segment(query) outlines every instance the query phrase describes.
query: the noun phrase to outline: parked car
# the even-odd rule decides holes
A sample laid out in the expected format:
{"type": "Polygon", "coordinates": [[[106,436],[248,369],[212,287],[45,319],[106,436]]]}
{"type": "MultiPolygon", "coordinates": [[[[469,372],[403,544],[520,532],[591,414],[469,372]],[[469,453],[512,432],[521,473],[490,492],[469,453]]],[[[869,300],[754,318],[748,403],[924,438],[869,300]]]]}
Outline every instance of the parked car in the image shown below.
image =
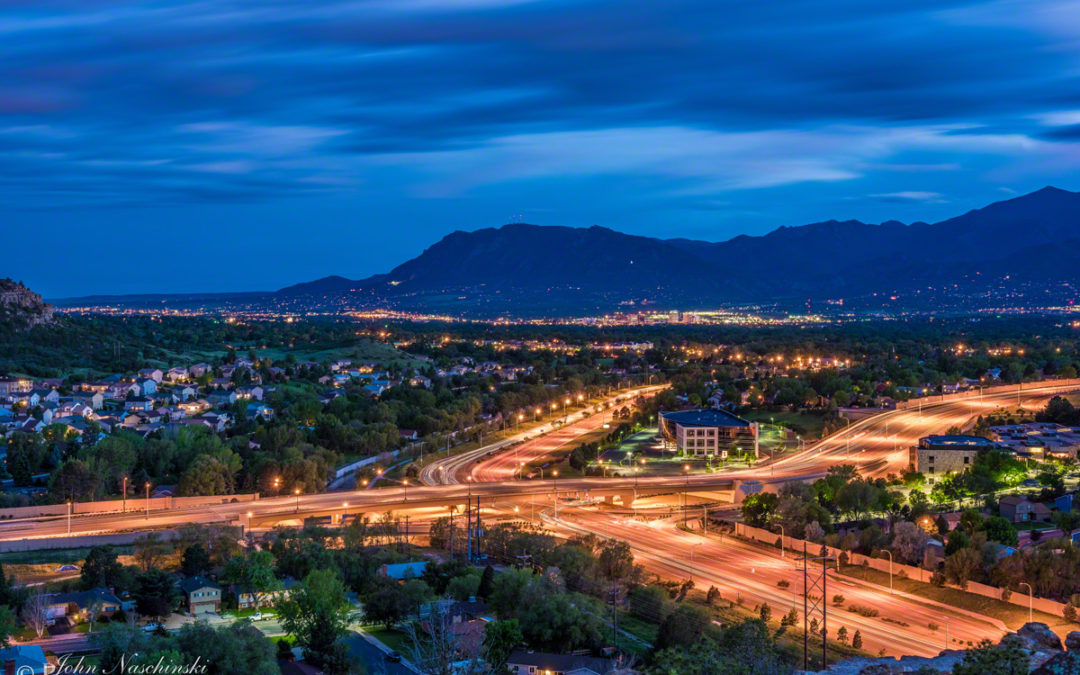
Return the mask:
{"type": "Polygon", "coordinates": [[[160,628],[162,628],[161,624],[154,622],[149,622],[140,628],[146,632],[152,632],[156,631],[160,628]]]}

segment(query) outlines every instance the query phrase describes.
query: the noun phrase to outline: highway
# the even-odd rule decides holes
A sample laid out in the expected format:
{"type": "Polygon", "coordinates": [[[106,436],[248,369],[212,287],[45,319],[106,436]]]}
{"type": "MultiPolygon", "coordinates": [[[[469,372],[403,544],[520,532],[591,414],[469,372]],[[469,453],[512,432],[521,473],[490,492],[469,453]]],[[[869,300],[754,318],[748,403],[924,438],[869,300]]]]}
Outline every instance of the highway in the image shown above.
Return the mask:
{"type": "MultiPolygon", "coordinates": [[[[630,518],[607,515],[588,508],[569,507],[562,509],[558,520],[546,511],[543,518],[549,528],[569,535],[587,533],[624,540],[630,544],[636,560],[650,572],[675,580],[693,579],[698,590],[716,586],[725,600],[734,601],[741,598],[747,610],[762,602],[768,603],[777,619],[796,606],[801,626],[803,577],[795,559],[801,552],[786,551],[786,555],[731,538],[685,532],[674,527],[677,518],[644,522],[630,518]],[[783,581],[790,583],[788,587],[778,586],[783,581]]],[[[827,586],[829,605],[829,634],[833,637],[840,626],[846,627],[850,637],[856,629],[861,630],[866,651],[932,656],[946,648],[944,627],[948,625],[950,640],[977,641],[983,638],[999,639],[1007,628],[999,621],[937,605],[928,600],[892,595],[829,571],[827,586]],[[845,609],[852,605],[874,608],[881,613],[876,617],[866,617],[845,609]],[[833,606],[831,600],[836,593],[844,596],[844,609],[833,606]]],[[[811,572],[821,571],[815,564],[811,572]]]]}
{"type": "MultiPolygon", "coordinates": [[[[507,467],[515,467],[514,451],[505,452],[477,465],[476,460],[537,432],[531,430],[476,450],[429,464],[429,480],[437,472],[446,484],[389,487],[371,490],[266,498],[253,502],[225,504],[161,511],[82,515],[69,519],[61,516],[0,520],[0,542],[76,535],[166,529],[193,522],[232,522],[247,526],[270,522],[298,522],[308,515],[339,514],[463,503],[469,494],[492,500],[526,500],[542,495],[593,492],[634,494],[634,478],[591,478],[483,481],[490,477],[504,478],[507,467]],[[458,481],[463,471],[476,481],[458,481]]],[[[923,409],[892,411],[851,423],[846,429],[797,453],[757,467],[692,476],[640,477],[640,491],[647,494],[685,489],[705,491],[730,488],[733,479],[756,480],[810,478],[823,474],[829,466],[841,463],[855,463],[862,475],[876,476],[899,471],[907,465],[907,448],[923,435],[943,432],[950,426],[963,423],[973,415],[1016,401],[1016,393],[923,404],[923,409]]],[[[604,423],[604,414],[583,418],[579,410],[578,418],[556,432],[560,436],[526,442],[515,449],[520,461],[530,461],[555,444],[592,431],[604,423]]],[[[1022,392],[1022,401],[1029,406],[1042,405],[1049,397],[1076,386],[1030,386],[1022,392]]],[[[635,390],[623,394],[633,396],[643,392],[635,390]]]]}
{"type": "Polygon", "coordinates": [[[602,409],[606,403],[615,406],[628,403],[641,396],[651,396],[665,389],[669,385],[653,385],[619,392],[597,403],[567,414],[565,423],[559,425],[549,422],[539,427],[526,430],[478,449],[428,463],[419,474],[420,482],[426,485],[450,485],[465,482],[467,478],[475,482],[489,482],[513,480],[518,476],[519,463],[527,463],[549,454],[566,443],[597,430],[612,421],[612,411],[602,409]],[[510,448],[513,452],[500,452],[510,448]]]}

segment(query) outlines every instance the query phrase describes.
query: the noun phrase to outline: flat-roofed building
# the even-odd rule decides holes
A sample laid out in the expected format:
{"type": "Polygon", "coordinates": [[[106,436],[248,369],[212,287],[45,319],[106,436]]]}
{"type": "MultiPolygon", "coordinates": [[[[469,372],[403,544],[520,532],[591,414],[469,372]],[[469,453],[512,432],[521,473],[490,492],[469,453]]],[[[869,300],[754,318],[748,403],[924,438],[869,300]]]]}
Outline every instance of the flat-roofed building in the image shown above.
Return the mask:
{"type": "Polygon", "coordinates": [[[934,435],[921,438],[918,445],[910,449],[910,461],[915,470],[925,475],[929,484],[933,484],[937,478],[952,473],[960,473],[972,465],[979,452],[996,446],[991,440],[980,436],[958,435],[934,435]]]}
{"type": "Polygon", "coordinates": [[[685,456],[722,458],[735,453],[752,453],[758,457],[758,423],[748,421],[726,411],[713,409],[695,409],[659,413],[659,429],[666,441],[674,443],[679,452],[685,456]]]}

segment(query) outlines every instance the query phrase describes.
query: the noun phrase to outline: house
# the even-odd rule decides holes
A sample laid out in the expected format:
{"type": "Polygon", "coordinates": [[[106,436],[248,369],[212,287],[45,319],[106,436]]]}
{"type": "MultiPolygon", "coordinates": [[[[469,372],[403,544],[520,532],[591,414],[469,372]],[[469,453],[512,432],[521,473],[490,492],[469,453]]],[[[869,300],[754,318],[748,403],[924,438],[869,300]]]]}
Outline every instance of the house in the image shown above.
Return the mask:
{"type": "Polygon", "coordinates": [[[145,368],[138,371],[138,376],[143,379],[152,379],[157,383],[161,383],[164,376],[164,374],[159,368],[145,368]]]}
{"type": "Polygon", "coordinates": [[[264,391],[262,386],[258,385],[247,385],[236,388],[237,399],[248,400],[263,401],[264,391]]]}
{"type": "Polygon", "coordinates": [[[399,429],[399,434],[400,438],[404,440],[413,441],[417,440],[419,436],[417,430],[403,429],[399,429]]]}
{"type": "Polygon", "coordinates": [[[54,389],[34,389],[31,393],[36,394],[38,399],[38,404],[43,404],[46,402],[57,403],[60,397],[58,391],[54,389]]]}
{"type": "MultiPolygon", "coordinates": [[[[287,577],[279,581],[280,587],[276,590],[270,593],[261,594],[260,601],[260,606],[268,606],[278,598],[287,598],[293,587],[298,583],[297,580],[291,577],[287,577]]],[[[241,588],[236,591],[238,609],[242,610],[254,608],[254,598],[250,593],[241,588]]]]}
{"type": "Polygon", "coordinates": [[[202,376],[213,369],[212,368],[209,363],[201,362],[193,365],[188,369],[189,375],[194,378],[202,377],[202,376]]]}
{"type": "Polygon", "coordinates": [[[45,655],[42,647],[35,645],[15,645],[0,649],[0,659],[5,675],[44,675],[60,671],[54,656],[51,662],[45,655]]]}
{"type": "Polygon", "coordinates": [[[427,561],[419,561],[406,563],[386,564],[382,565],[378,570],[378,574],[383,577],[400,581],[405,579],[418,578],[422,577],[427,565],[427,561]]]}
{"type": "Polygon", "coordinates": [[[1012,522],[1047,521],[1051,515],[1051,511],[1045,504],[1029,501],[1026,497],[1019,495],[1009,495],[999,500],[999,508],[1001,516],[1012,522]]]}
{"type": "Polygon", "coordinates": [[[142,394],[148,396],[157,393],[157,383],[154,379],[147,378],[136,380],[136,384],[140,387],[142,394]]]}
{"type": "Polygon", "coordinates": [[[234,391],[219,390],[215,390],[207,397],[210,404],[216,407],[223,407],[231,405],[236,402],[236,395],[234,391]]]}
{"type": "Polygon", "coordinates": [[[61,593],[47,596],[48,606],[48,615],[53,618],[69,617],[73,623],[80,623],[89,619],[92,612],[95,617],[103,614],[109,617],[123,606],[121,602],[110,590],[103,588],[97,588],[89,590],[61,593]]]}
{"type": "Polygon", "coordinates": [[[180,588],[185,598],[189,612],[193,615],[215,613],[220,610],[222,587],[214,582],[199,576],[185,578],[180,584],[180,588]]]}
{"type": "Polygon", "coordinates": [[[222,377],[220,378],[213,378],[209,381],[209,385],[211,388],[232,389],[234,385],[233,381],[227,377],[222,377]]]}
{"type": "Polygon", "coordinates": [[[141,390],[137,384],[129,382],[115,382],[108,385],[104,393],[105,397],[116,400],[124,400],[130,392],[132,395],[137,396],[141,394],[141,390]]]}
{"type": "Polygon", "coordinates": [[[186,401],[195,398],[198,394],[198,388],[191,385],[178,385],[172,389],[172,397],[178,402],[186,401]]]}
{"type": "Polygon", "coordinates": [[[247,407],[247,415],[248,419],[261,419],[265,421],[268,421],[274,418],[274,409],[263,403],[250,403],[247,407]]]}
{"type": "Polygon", "coordinates": [[[136,396],[125,400],[124,405],[125,412],[146,412],[152,410],[153,406],[153,399],[145,396],[136,396]]]}
{"type": "Polygon", "coordinates": [[[606,675],[615,671],[615,664],[613,660],[596,657],[565,654],[556,654],[515,650],[510,655],[507,660],[507,670],[514,675],[606,675]]]}
{"type": "Polygon", "coordinates": [[[78,401],[94,410],[101,410],[104,406],[104,397],[101,392],[89,391],[73,391],[71,398],[78,401]]]}
{"type": "Polygon", "coordinates": [[[33,384],[31,380],[27,378],[15,377],[2,377],[0,380],[0,395],[7,395],[18,392],[28,392],[33,388],[33,384]]]}
{"type": "Polygon", "coordinates": [[[164,378],[170,382],[176,382],[188,379],[188,370],[183,367],[172,367],[165,373],[164,378]]]}

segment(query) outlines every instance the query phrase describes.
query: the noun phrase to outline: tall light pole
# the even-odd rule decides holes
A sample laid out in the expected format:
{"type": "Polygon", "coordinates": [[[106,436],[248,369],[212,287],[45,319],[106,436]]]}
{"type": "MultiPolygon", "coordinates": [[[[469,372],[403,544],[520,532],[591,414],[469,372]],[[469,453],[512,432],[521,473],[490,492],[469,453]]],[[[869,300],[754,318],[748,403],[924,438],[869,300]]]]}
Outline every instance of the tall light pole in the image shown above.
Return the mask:
{"type": "Polygon", "coordinates": [[[784,558],[785,556],[784,540],[785,532],[783,525],[777,524],[781,532],[781,557],[784,558]]]}
{"type": "Polygon", "coordinates": [[[300,488],[294,488],[295,502],[295,512],[299,514],[299,500],[301,492],[300,488]]]}
{"type": "Polygon", "coordinates": [[[889,567],[890,589],[890,595],[892,595],[894,591],[893,590],[893,557],[891,551],[887,550],[882,551],[889,556],[889,567]]]}
{"type": "Polygon", "coordinates": [[[123,504],[122,508],[124,513],[126,513],[126,488],[128,477],[124,476],[122,480],[123,481],[122,494],[123,504]]]}
{"type": "Polygon", "coordinates": [[[684,508],[684,526],[686,525],[688,516],[687,512],[688,502],[688,480],[690,468],[688,464],[683,465],[684,479],[684,490],[683,494],[684,508]]]}
{"type": "Polygon", "coordinates": [[[146,510],[145,517],[148,521],[149,517],[150,495],[150,483],[146,482],[144,487],[145,487],[146,498],[145,502],[146,510]]]}
{"type": "Polygon", "coordinates": [[[70,535],[71,533],[71,520],[73,505],[71,501],[68,501],[67,504],[68,508],[67,519],[67,534],[70,535]]]}
{"type": "Polygon", "coordinates": [[[1027,586],[1029,590],[1029,623],[1031,623],[1033,619],[1033,607],[1032,609],[1033,601],[1033,592],[1032,588],[1030,584],[1026,582],[1020,582],[1019,585],[1022,586],[1027,586]]]}
{"type": "Polygon", "coordinates": [[[408,498],[407,493],[408,484],[408,480],[407,478],[402,480],[402,484],[404,489],[404,501],[406,501],[406,503],[408,498]]]}

